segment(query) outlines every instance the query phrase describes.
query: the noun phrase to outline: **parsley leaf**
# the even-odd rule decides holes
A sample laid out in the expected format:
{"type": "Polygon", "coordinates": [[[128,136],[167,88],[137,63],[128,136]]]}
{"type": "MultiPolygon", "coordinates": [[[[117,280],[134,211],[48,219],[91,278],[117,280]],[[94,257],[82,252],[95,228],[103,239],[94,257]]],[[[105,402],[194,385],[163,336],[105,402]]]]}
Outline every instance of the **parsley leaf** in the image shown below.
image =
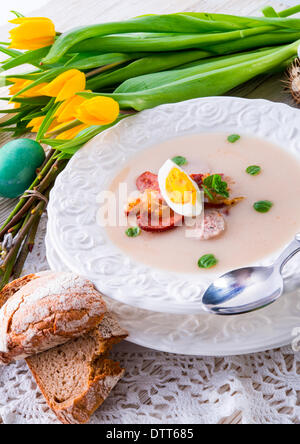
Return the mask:
{"type": "Polygon", "coordinates": [[[249,166],[246,170],[246,171],[249,175],[256,176],[260,174],[261,172],[261,168],[260,166],[252,165],[254,166],[249,166]]]}
{"type": "Polygon", "coordinates": [[[231,143],[234,143],[238,141],[239,139],[240,141],[241,136],[236,134],[232,134],[234,135],[230,135],[227,140],[231,143]]]}
{"type": "Polygon", "coordinates": [[[141,233],[141,229],[138,227],[131,227],[127,229],[125,233],[126,233],[127,236],[131,238],[138,237],[141,233]]]}
{"type": "Polygon", "coordinates": [[[179,156],[177,156],[173,158],[172,161],[179,166],[183,166],[183,165],[187,164],[187,159],[185,157],[179,156]]]}
{"type": "Polygon", "coordinates": [[[260,201],[255,203],[254,205],[254,209],[258,212],[262,213],[266,213],[270,211],[274,204],[270,201],[266,200],[264,201],[260,201]]]}
{"type": "Polygon", "coordinates": [[[199,259],[198,264],[199,268],[206,269],[212,268],[218,264],[218,261],[213,254],[208,254],[203,256],[199,259]]]}
{"type": "Polygon", "coordinates": [[[204,189],[204,191],[212,201],[213,197],[212,193],[214,193],[221,196],[225,198],[229,198],[228,184],[224,181],[223,181],[221,176],[217,174],[209,176],[203,181],[204,189]],[[209,193],[206,192],[209,191],[209,193]]]}

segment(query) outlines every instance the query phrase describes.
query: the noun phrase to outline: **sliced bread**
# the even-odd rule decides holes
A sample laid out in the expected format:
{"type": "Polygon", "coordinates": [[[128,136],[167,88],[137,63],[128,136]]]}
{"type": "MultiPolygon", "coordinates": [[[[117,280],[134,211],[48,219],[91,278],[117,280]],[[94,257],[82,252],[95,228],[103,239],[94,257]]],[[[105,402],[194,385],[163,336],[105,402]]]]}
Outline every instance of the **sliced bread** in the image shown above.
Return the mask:
{"type": "MultiPolygon", "coordinates": [[[[37,383],[47,402],[62,423],[67,424],[79,424],[88,422],[93,414],[101,405],[124,374],[125,370],[118,364],[107,358],[112,347],[127,337],[128,333],[119,326],[118,322],[111,313],[106,313],[99,326],[86,335],[73,340],[65,344],[27,359],[26,361],[37,383]]],[[[0,294],[0,308],[23,287],[40,276],[32,274],[8,284],[0,294]]]]}
{"type": "Polygon", "coordinates": [[[99,328],[82,337],[76,339],[64,345],[29,358],[26,361],[37,383],[47,402],[60,421],[65,424],[80,424],[88,422],[92,415],[96,411],[109,395],[111,391],[124,374],[124,370],[119,365],[108,358],[108,354],[113,345],[118,343],[127,337],[127,332],[119,327],[118,323],[111,314],[106,314],[99,328]]]}

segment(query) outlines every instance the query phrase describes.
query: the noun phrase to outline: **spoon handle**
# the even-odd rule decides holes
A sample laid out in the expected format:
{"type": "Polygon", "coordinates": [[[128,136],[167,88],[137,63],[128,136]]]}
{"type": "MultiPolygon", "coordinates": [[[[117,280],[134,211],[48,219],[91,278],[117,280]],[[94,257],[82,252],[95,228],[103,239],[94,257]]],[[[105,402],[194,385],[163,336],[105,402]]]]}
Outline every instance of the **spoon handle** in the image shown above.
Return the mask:
{"type": "Polygon", "coordinates": [[[278,267],[280,272],[282,272],[283,267],[287,264],[287,262],[291,260],[300,250],[300,233],[298,234],[297,234],[295,238],[289,245],[282,253],[275,263],[275,267],[278,267]]]}

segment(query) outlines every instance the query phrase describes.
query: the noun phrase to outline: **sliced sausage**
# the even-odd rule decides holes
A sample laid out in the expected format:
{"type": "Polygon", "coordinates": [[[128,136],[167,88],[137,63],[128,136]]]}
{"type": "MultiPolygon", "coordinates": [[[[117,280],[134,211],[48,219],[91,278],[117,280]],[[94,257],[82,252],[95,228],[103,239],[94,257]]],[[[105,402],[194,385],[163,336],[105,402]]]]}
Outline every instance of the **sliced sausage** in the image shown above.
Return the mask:
{"type": "Polygon", "coordinates": [[[150,190],[158,191],[160,190],[158,180],[158,176],[152,173],[147,171],[138,177],[136,184],[137,187],[140,192],[145,192],[143,191],[150,190]]]}
{"type": "Polygon", "coordinates": [[[191,229],[194,230],[190,232],[189,237],[195,238],[199,240],[208,240],[213,239],[221,235],[225,231],[226,227],[226,223],[223,215],[217,210],[211,209],[205,211],[204,215],[204,219],[200,216],[196,221],[196,226],[191,229]]]}
{"type": "Polygon", "coordinates": [[[197,184],[199,188],[202,187],[203,183],[203,180],[205,176],[202,174],[193,174],[189,177],[191,177],[193,181],[197,184]]]}
{"type": "Polygon", "coordinates": [[[168,231],[182,225],[183,221],[183,216],[179,215],[175,213],[171,209],[170,216],[168,217],[157,216],[153,214],[150,214],[146,212],[140,213],[137,217],[138,226],[144,231],[149,232],[154,232],[159,233],[168,231]]]}
{"type": "MultiPolygon", "coordinates": [[[[158,175],[156,175],[152,173],[147,171],[138,177],[136,184],[139,191],[143,192],[148,189],[149,190],[159,191],[158,175]]],[[[193,174],[190,176],[195,183],[200,187],[202,186],[205,175],[203,174],[193,174]]]]}

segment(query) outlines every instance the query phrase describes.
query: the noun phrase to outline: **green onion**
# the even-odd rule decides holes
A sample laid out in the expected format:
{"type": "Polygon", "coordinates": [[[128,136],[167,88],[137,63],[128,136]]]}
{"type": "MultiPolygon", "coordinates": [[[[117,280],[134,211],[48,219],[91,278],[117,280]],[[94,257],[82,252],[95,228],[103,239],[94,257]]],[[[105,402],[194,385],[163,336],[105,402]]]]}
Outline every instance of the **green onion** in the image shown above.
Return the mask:
{"type": "Polygon", "coordinates": [[[91,41],[87,41],[72,48],[73,52],[90,51],[94,51],[111,52],[116,51],[133,52],[142,51],[153,52],[176,51],[195,48],[196,49],[205,49],[209,45],[216,45],[221,43],[230,42],[248,37],[260,35],[270,31],[274,31],[275,27],[259,27],[229,32],[201,34],[168,34],[159,37],[155,36],[142,38],[134,35],[116,36],[108,36],[95,38],[91,41]]]}
{"type": "Polygon", "coordinates": [[[285,46],[270,55],[266,55],[257,59],[256,64],[252,60],[241,64],[185,78],[166,85],[148,90],[121,94],[117,93],[109,94],[104,93],[98,94],[80,93],[81,96],[89,98],[99,95],[112,97],[119,102],[121,108],[127,109],[132,108],[138,111],[151,108],[166,103],[174,103],[195,98],[202,97],[221,95],[226,93],[237,86],[259,75],[272,70],[276,68],[287,60],[296,55],[300,41],[297,41],[291,45],[285,46]]]}
{"type": "Polygon", "coordinates": [[[273,7],[269,6],[268,6],[264,8],[263,7],[262,11],[265,17],[273,18],[277,17],[276,18],[280,16],[276,13],[276,12],[273,7]]]}
{"type": "MultiPolygon", "coordinates": [[[[173,33],[176,29],[176,33],[191,34],[202,34],[206,37],[204,33],[210,33],[210,37],[220,33],[226,33],[238,32],[242,38],[240,22],[236,24],[225,15],[222,21],[210,20],[200,18],[183,14],[171,14],[169,15],[158,15],[142,17],[121,22],[114,22],[77,28],[63,34],[58,38],[43,63],[50,64],[58,62],[62,56],[68,52],[75,45],[88,39],[115,34],[146,32],[173,33]]],[[[289,20],[293,20],[293,26],[299,27],[300,20],[287,19],[282,19],[275,24],[274,20],[265,18],[260,20],[247,18],[246,20],[249,25],[254,24],[258,27],[266,27],[271,28],[284,25],[290,28],[292,24],[289,20]]]]}
{"type": "Polygon", "coordinates": [[[117,85],[129,79],[134,79],[142,75],[150,73],[155,73],[179,66],[192,61],[199,60],[213,55],[210,52],[193,50],[195,51],[189,51],[170,53],[164,53],[157,55],[150,55],[147,57],[143,57],[133,62],[127,66],[121,68],[107,74],[101,74],[88,81],[87,88],[94,90],[102,90],[100,89],[112,85],[117,85]]]}
{"type": "MultiPolygon", "coordinates": [[[[185,34],[196,34],[196,40],[193,44],[191,40],[188,45],[204,45],[215,44],[219,42],[238,40],[253,35],[265,34],[266,32],[279,30],[300,31],[300,19],[290,18],[286,18],[287,14],[283,14],[278,17],[260,17],[254,18],[233,16],[221,14],[187,13],[178,13],[180,14],[158,15],[151,15],[137,18],[121,22],[116,22],[101,24],[78,28],[65,33],[58,37],[44,61],[47,65],[56,63],[75,46],[77,52],[78,50],[78,44],[83,42],[91,44],[90,51],[101,49],[94,39],[110,36],[107,42],[111,51],[114,43],[117,47],[119,43],[118,34],[135,33],[173,33],[176,29],[176,34],[173,41],[161,41],[162,44],[171,46],[167,50],[172,50],[176,49],[176,41],[177,37],[186,39],[185,34]]],[[[147,39],[143,39],[133,36],[140,47],[147,43],[147,39]]],[[[158,37],[156,48],[150,47],[150,51],[154,50],[161,51],[166,50],[160,46],[158,37]]],[[[188,48],[194,47],[203,48],[203,46],[189,46],[188,48]]],[[[289,11],[294,14],[294,9],[289,11]]]]}
{"type": "Polygon", "coordinates": [[[276,31],[271,33],[265,33],[261,35],[254,36],[241,39],[228,43],[223,43],[216,45],[212,46],[208,46],[206,49],[220,55],[229,54],[262,47],[279,45],[291,43],[295,41],[300,39],[300,31],[294,32],[296,31],[290,32],[284,31],[280,32],[276,31]]]}
{"type": "Polygon", "coordinates": [[[277,48],[274,48],[258,52],[257,51],[248,53],[219,57],[210,58],[202,60],[199,60],[191,66],[185,67],[181,67],[178,69],[150,74],[136,77],[136,71],[130,80],[128,80],[121,84],[115,91],[115,93],[122,93],[135,92],[159,87],[185,78],[203,73],[207,73],[214,70],[237,65],[244,62],[253,60],[254,61],[259,57],[276,52],[277,48]]]}

